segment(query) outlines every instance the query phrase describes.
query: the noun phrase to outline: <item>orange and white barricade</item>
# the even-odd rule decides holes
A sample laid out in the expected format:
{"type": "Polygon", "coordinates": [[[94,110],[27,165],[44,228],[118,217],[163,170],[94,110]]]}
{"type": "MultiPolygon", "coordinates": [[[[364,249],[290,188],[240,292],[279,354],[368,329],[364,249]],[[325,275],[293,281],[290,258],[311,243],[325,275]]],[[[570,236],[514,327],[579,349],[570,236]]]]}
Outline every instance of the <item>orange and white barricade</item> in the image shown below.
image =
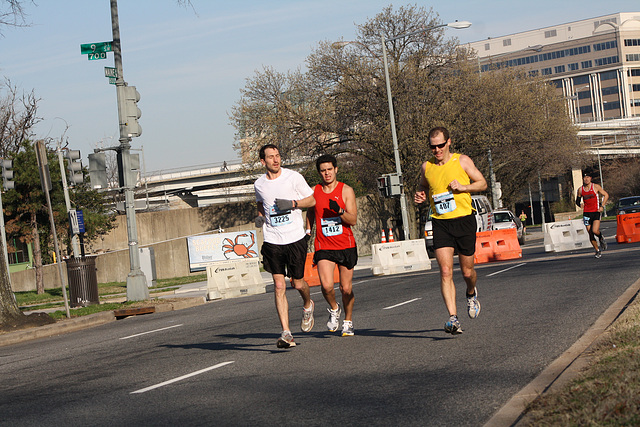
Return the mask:
{"type": "Polygon", "coordinates": [[[587,248],[591,246],[587,232],[582,219],[575,220],[559,221],[545,224],[544,235],[544,244],[546,252],[559,252],[587,248]]]}
{"type": "Polygon", "coordinates": [[[629,214],[617,215],[617,220],[616,241],[619,243],[625,243],[640,242],[640,213],[631,213],[629,214]]]}
{"type": "Polygon", "coordinates": [[[515,228],[508,228],[508,229],[485,231],[476,233],[476,250],[474,256],[474,263],[479,264],[494,261],[501,261],[513,259],[517,259],[522,257],[522,251],[517,238],[517,232],[515,228]]]}
{"type": "Polygon", "coordinates": [[[407,272],[427,270],[431,269],[431,262],[428,257],[424,239],[417,239],[390,243],[372,244],[372,275],[389,275],[407,272]]]}
{"type": "Polygon", "coordinates": [[[218,261],[212,262],[206,265],[207,277],[207,300],[224,299],[264,293],[266,292],[266,285],[261,276],[259,266],[259,257],[232,260],[218,261]]]}

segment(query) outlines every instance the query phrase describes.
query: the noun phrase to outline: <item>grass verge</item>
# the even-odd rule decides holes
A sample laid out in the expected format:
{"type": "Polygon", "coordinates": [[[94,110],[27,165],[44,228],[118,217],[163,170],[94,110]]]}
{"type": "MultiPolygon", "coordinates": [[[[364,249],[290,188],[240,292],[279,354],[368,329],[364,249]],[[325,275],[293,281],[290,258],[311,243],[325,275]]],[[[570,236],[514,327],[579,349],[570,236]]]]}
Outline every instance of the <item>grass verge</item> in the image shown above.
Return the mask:
{"type": "MultiPolygon", "coordinates": [[[[46,289],[43,294],[37,294],[36,291],[18,292],[15,293],[16,300],[18,305],[23,311],[27,311],[35,309],[43,309],[64,306],[64,301],[61,287],[54,289],[46,289]]],[[[195,282],[206,281],[206,274],[189,276],[157,280],[155,286],[149,288],[151,293],[173,290],[178,286],[195,282]]],[[[98,284],[98,294],[101,299],[122,295],[126,295],[126,282],[110,282],[106,283],[98,284]]],[[[101,305],[90,306],[85,308],[100,307],[107,304],[99,304],[101,305]]],[[[67,286],[67,295],[69,295],[69,290],[67,286]]],[[[76,311],[81,309],[73,309],[76,311]]],[[[110,310],[105,309],[100,311],[110,310]]]]}
{"type": "Polygon", "coordinates": [[[561,390],[542,395],[529,406],[522,425],[531,426],[602,426],[623,426],[640,425],[640,300],[635,300],[616,321],[611,327],[592,347],[588,352],[592,362],[578,377],[561,390]]]}

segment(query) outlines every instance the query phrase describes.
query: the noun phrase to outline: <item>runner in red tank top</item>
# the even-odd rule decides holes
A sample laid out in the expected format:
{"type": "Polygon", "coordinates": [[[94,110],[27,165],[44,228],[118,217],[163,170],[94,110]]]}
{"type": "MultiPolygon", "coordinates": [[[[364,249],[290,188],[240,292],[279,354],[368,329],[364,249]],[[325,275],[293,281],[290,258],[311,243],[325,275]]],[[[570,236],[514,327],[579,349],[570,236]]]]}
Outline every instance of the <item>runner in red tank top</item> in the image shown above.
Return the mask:
{"type": "Polygon", "coordinates": [[[605,206],[609,197],[607,192],[599,185],[592,182],[592,178],[589,174],[585,174],[583,180],[583,185],[577,190],[576,205],[580,206],[581,198],[583,202],[583,217],[584,223],[589,234],[590,241],[596,252],[594,257],[601,258],[601,251],[606,250],[607,246],[604,236],[600,233],[600,226],[601,214],[604,210],[603,206],[605,206]],[[602,204],[600,204],[599,198],[599,194],[603,196],[602,204]],[[600,248],[596,239],[596,235],[600,243],[600,248]]]}
{"type": "Polygon", "coordinates": [[[351,227],[355,225],[357,220],[357,210],[354,192],[352,188],[336,179],[338,169],[336,157],[330,155],[321,155],[316,162],[316,166],[323,182],[314,188],[315,207],[309,209],[307,213],[307,231],[309,235],[315,223],[316,231],[314,244],[315,252],[313,261],[317,266],[323,294],[329,305],[329,320],[326,325],[330,331],[335,332],[338,328],[341,311],[341,307],[336,301],[334,287],[334,269],[338,266],[340,281],[340,287],[345,315],[343,323],[342,336],[354,336],[352,317],[354,298],[352,287],[353,270],[358,258],[356,244],[351,227]]]}

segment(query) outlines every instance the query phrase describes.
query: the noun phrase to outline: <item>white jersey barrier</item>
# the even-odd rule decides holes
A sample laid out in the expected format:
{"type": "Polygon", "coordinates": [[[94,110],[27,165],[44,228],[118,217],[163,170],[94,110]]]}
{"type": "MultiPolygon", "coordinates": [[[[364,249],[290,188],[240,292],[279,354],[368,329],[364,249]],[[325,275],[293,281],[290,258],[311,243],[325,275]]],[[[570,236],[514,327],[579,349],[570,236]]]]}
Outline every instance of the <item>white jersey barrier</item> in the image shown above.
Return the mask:
{"type": "Polygon", "coordinates": [[[372,244],[372,275],[386,275],[403,273],[407,272],[427,270],[431,269],[431,263],[428,257],[424,239],[419,239],[415,240],[401,241],[389,243],[372,244]]]}
{"type": "Polygon", "coordinates": [[[266,285],[261,276],[259,266],[259,258],[251,258],[221,261],[216,261],[211,263],[206,266],[207,276],[207,300],[224,299],[248,295],[261,294],[266,292],[266,285]]]}
{"type": "Polygon", "coordinates": [[[545,223],[544,238],[545,252],[559,252],[585,248],[590,247],[590,243],[587,231],[582,220],[579,219],[549,223],[545,223]]]}

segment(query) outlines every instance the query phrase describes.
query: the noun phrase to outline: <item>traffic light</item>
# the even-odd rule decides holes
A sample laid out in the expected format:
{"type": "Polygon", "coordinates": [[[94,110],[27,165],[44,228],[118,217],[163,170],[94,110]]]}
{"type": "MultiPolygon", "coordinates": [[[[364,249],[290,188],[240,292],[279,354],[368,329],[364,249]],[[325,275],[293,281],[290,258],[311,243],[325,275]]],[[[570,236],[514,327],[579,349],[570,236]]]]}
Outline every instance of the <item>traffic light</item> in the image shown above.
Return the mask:
{"type": "Polygon", "coordinates": [[[141,126],[139,125],[138,120],[141,116],[141,110],[138,108],[137,103],[140,99],[140,95],[134,86],[125,86],[123,91],[124,95],[122,125],[124,128],[122,134],[131,137],[139,137],[142,132],[141,126]]]}
{"type": "Polygon", "coordinates": [[[106,157],[104,152],[100,152],[98,153],[92,153],[88,155],[89,163],[89,169],[91,188],[94,189],[104,189],[108,188],[108,184],[106,168],[106,157]]]}
{"type": "Polygon", "coordinates": [[[381,197],[389,197],[399,195],[402,193],[402,178],[397,174],[386,174],[382,176],[377,178],[378,185],[378,189],[381,197]]]}
{"type": "Polygon", "coordinates": [[[138,180],[138,173],[140,170],[140,163],[139,154],[129,153],[129,168],[127,171],[125,167],[124,156],[120,150],[117,154],[118,173],[119,183],[119,187],[125,187],[125,173],[127,176],[127,182],[130,187],[136,187],[138,180]]]}
{"type": "Polygon", "coordinates": [[[3,185],[5,190],[15,189],[15,182],[13,181],[14,173],[12,169],[13,165],[13,160],[6,159],[1,160],[2,165],[2,169],[3,185]]]}
{"type": "Polygon", "coordinates": [[[384,175],[382,176],[377,178],[378,187],[378,191],[379,191],[381,197],[389,197],[388,175],[384,175]]]}
{"type": "Polygon", "coordinates": [[[68,162],[67,166],[68,168],[69,180],[69,184],[72,186],[76,184],[82,184],[83,182],[82,164],[80,159],[81,155],[79,150],[67,150],[66,155],[68,162]]]}

